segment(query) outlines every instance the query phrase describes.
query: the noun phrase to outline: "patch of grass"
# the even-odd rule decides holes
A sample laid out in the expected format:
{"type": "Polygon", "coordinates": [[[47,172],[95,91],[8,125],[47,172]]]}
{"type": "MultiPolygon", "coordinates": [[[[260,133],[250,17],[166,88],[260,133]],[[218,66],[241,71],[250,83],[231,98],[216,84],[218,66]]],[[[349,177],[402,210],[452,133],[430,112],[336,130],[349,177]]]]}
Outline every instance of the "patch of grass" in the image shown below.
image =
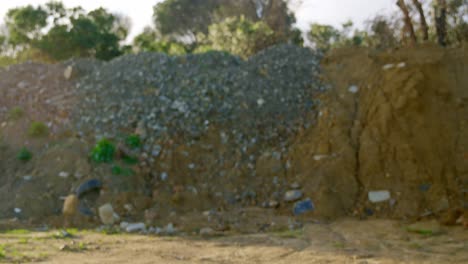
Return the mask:
{"type": "Polygon", "coordinates": [[[18,243],[21,244],[28,244],[29,243],[29,239],[27,238],[23,238],[19,239],[18,243]]]}
{"type": "Polygon", "coordinates": [[[123,168],[119,166],[115,165],[112,168],[112,174],[115,175],[131,176],[134,175],[134,171],[130,168],[123,168]]]}
{"type": "Polygon", "coordinates": [[[99,163],[108,163],[112,161],[114,157],[115,151],[115,147],[113,143],[107,139],[101,139],[95,146],[92,151],[91,154],[91,159],[99,163]]]}
{"type": "Polygon", "coordinates": [[[24,110],[20,107],[16,106],[18,107],[13,107],[9,112],[9,119],[13,120],[17,120],[23,117],[24,115],[24,110]]]}
{"type": "Polygon", "coordinates": [[[426,236],[431,236],[436,234],[431,230],[421,229],[412,228],[408,227],[405,229],[409,232],[415,233],[426,236]]]}
{"type": "Polygon", "coordinates": [[[141,140],[139,136],[139,135],[134,134],[127,136],[125,139],[125,144],[129,147],[133,149],[135,149],[140,148],[142,143],[141,144],[141,140]]]}
{"type": "Polygon", "coordinates": [[[4,245],[0,245],[0,259],[5,259],[6,257],[6,250],[4,245]]]}
{"type": "Polygon", "coordinates": [[[31,232],[29,230],[23,229],[12,229],[14,230],[9,230],[5,232],[5,234],[9,234],[12,235],[10,234],[19,235],[30,234],[31,232]]]}
{"type": "Polygon", "coordinates": [[[44,123],[36,121],[32,123],[31,124],[28,131],[28,135],[31,137],[44,137],[48,135],[49,131],[48,127],[44,123]]]}
{"type": "Polygon", "coordinates": [[[32,154],[27,148],[23,147],[18,153],[16,157],[17,157],[17,159],[21,161],[26,162],[32,159],[32,154]]]}

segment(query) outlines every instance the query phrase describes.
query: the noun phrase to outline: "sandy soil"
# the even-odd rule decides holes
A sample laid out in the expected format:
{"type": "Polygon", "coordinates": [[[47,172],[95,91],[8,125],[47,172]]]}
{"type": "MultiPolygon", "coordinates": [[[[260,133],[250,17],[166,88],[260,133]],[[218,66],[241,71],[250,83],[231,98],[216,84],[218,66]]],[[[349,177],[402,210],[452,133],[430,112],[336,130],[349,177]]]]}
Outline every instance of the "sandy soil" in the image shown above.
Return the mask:
{"type": "Polygon", "coordinates": [[[307,224],[301,230],[262,234],[244,235],[226,234],[214,237],[186,236],[165,237],[121,234],[111,235],[88,231],[79,231],[71,238],[64,238],[55,231],[45,232],[27,232],[18,230],[0,234],[0,263],[151,263],[273,263],[361,263],[468,263],[468,232],[460,227],[445,228],[437,235],[412,233],[407,231],[405,223],[386,220],[371,220],[363,221],[348,219],[328,224],[307,224]]]}

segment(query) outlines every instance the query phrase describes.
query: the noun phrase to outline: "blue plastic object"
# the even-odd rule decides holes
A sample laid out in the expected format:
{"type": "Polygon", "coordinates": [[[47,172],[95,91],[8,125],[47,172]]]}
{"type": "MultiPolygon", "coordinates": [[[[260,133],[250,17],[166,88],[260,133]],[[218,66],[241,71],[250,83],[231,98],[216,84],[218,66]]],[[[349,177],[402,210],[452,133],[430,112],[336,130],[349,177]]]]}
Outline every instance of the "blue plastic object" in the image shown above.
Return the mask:
{"type": "Polygon", "coordinates": [[[315,209],[315,207],[311,199],[309,198],[302,201],[296,202],[294,205],[293,213],[296,215],[299,215],[308,212],[314,211],[315,209]]]}
{"type": "Polygon", "coordinates": [[[80,199],[85,195],[90,192],[95,191],[99,191],[102,187],[103,186],[101,181],[97,179],[92,179],[83,183],[77,188],[76,193],[76,194],[79,200],[80,199]]]}

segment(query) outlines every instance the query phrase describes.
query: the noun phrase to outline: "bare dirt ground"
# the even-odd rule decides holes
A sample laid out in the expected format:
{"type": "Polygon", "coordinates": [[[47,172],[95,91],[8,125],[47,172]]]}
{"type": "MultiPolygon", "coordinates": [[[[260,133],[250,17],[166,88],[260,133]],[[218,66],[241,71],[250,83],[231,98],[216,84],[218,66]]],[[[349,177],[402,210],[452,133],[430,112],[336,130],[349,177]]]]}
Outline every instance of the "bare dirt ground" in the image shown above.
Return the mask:
{"type": "Polygon", "coordinates": [[[418,233],[408,232],[406,225],[400,222],[385,220],[360,220],[347,219],[328,224],[307,224],[300,230],[248,235],[228,234],[213,237],[187,236],[164,237],[122,234],[107,234],[91,231],[76,231],[73,238],[65,238],[56,231],[42,232],[29,232],[22,229],[0,234],[0,263],[166,263],[278,263],[383,263],[468,263],[468,232],[460,227],[447,227],[440,230],[440,234],[418,233]]]}

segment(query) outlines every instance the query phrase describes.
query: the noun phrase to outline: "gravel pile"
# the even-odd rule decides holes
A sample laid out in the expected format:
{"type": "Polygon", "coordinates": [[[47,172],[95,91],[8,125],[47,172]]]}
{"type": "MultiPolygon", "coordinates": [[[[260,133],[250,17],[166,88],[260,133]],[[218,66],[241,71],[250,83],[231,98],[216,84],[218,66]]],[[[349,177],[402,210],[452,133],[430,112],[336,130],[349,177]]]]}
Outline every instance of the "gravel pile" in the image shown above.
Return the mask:
{"type": "Polygon", "coordinates": [[[320,57],[309,50],[289,45],[283,45],[270,48],[245,61],[229,54],[218,52],[174,57],[156,53],[146,53],[124,56],[104,64],[77,82],[77,94],[80,99],[74,115],[75,123],[79,131],[86,134],[109,137],[116,136],[124,131],[133,131],[137,128],[149,136],[144,140],[148,145],[163,136],[183,138],[190,141],[198,138],[213,125],[223,130],[222,137],[224,141],[233,141],[239,144],[281,140],[302,126],[311,126],[306,116],[313,111],[313,95],[321,89],[318,77],[320,57]]]}

